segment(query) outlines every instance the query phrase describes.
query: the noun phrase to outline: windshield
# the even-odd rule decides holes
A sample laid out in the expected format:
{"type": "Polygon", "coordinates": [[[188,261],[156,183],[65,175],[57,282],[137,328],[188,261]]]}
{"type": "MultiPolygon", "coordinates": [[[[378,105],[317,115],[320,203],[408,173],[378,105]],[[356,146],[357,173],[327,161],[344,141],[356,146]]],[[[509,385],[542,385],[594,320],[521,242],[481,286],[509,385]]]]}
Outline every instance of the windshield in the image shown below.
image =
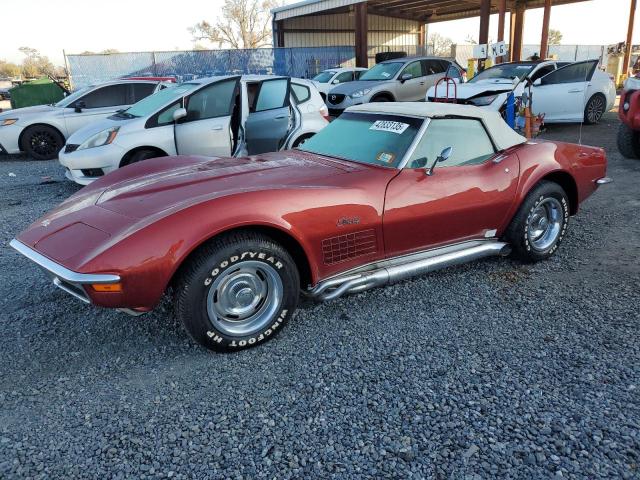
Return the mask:
{"type": "Polygon", "coordinates": [[[154,113],[159,109],[167,104],[179,99],[202,84],[195,83],[184,83],[177,86],[169,87],[159,91],[141,100],[133,105],[124,112],[128,117],[145,117],[154,113]]]}
{"type": "Polygon", "coordinates": [[[485,70],[477,75],[467,83],[476,82],[482,80],[503,78],[501,79],[512,79],[516,76],[519,80],[523,80],[534,68],[537,64],[501,64],[503,65],[498,65],[485,70]]]}
{"type": "Polygon", "coordinates": [[[361,75],[359,80],[388,80],[393,78],[404,64],[404,62],[390,62],[388,63],[381,63],[376,65],[369,70],[365,72],[361,75]]]}
{"type": "Polygon", "coordinates": [[[54,104],[57,107],[65,107],[73,103],[79,98],[87,93],[97,87],[94,85],[81,88],[75,91],[61,100],[54,104]]]}
{"type": "Polygon", "coordinates": [[[424,119],[394,115],[345,112],[299,147],[300,150],[361,163],[390,167],[397,167],[413,141],[424,119]]]}
{"type": "Polygon", "coordinates": [[[328,83],[331,79],[337,72],[335,71],[324,71],[312,78],[312,80],[316,81],[320,83],[328,83]]]}

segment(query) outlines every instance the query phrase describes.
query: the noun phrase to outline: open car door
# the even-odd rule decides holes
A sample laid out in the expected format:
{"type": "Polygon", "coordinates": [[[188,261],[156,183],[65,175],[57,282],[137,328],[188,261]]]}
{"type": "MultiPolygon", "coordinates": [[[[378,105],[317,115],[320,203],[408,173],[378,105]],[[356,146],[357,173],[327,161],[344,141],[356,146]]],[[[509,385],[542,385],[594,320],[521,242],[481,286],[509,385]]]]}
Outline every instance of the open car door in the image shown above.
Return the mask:
{"type": "Polygon", "coordinates": [[[535,81],[532,91],[532,109],[534,114],[544,114],[546,122],[579,122],[583,120],[585,106],[588,99],[587,91],[599,60],[590,60],[570,64],[560,68],[535,81]]]}
{"type": "Polygon", "coordinates": [[[209,156],[231,156],[235,135],[232,130],[233,118],[240,114],[237,100],[240,93],[240,77],[232,77],[207,85],[191,94],[185,98],[186,117],[182,118],[175,127],[177,149],[180,154],[202,155],[209,156]]]}
{"type": "Polygon", "coordinates": [[[290,104],[290,78],[275,78],[262,81],[257,87],[257,91],[249,105],[249,114],[245,124],[245,135],[247,151],[250,155],[281,150],[292,126],[293,118],[292,108],[290,104]]]}

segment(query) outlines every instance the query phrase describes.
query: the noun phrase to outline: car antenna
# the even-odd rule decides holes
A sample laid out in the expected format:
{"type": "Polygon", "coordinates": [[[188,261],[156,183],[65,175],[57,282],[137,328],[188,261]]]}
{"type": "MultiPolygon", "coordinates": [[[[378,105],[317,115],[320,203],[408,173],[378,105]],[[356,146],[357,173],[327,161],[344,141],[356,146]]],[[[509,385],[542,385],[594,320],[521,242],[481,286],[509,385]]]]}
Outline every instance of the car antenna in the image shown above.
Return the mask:
{"type": "MultiPolygon", "coordinates": [[[[585,70],[585,87],[583,94],[583,100],[582,104],[586,110],[586,105],[585,103],[587,94],[588,86],[586,83],[588,82],[588,78],[589,70],[585,70]]],[[[583,109],[583,114],[580,123],[578,144],[582,146],[582,133],[584,122],[584,111],[583,109]]],[[[597,64],[596,67],[597,69],[597,64]]]]}

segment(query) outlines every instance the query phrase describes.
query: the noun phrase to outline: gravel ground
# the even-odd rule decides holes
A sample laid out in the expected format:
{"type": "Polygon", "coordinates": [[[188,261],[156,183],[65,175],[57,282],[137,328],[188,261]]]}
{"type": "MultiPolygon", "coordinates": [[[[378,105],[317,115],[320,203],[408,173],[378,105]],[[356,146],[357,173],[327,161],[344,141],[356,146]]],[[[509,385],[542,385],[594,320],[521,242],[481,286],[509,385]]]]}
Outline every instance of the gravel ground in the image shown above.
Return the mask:
{"type": "MultiPolygon", "coordinates": [[[[8,248],[0,247],[0,474],[1,478],[347,478],[640,478],[640,266],[637,258],[640,251],[640,163],[623,159],[615,149],[616,115],[608,114],[601,125],[582,129],[583,142],[606,147],[615,184],[600,189],[571,222],[569,233],[555,258],[533,266],[502,259],[490,259],[325,304],[306,303],[279,337],[256,349],[228,355],[213,354],[195,345],[172,318],[169,304],[140,318],[85,306],[50,286],[37,269],[8,248]]],[[[16,158],[0,161],[1,244],[78,188],[65,181],[56,162],[31,162],[16,158]]],[[[553,127],[546,137],[577,141],[578,126],[553,127]]]]}

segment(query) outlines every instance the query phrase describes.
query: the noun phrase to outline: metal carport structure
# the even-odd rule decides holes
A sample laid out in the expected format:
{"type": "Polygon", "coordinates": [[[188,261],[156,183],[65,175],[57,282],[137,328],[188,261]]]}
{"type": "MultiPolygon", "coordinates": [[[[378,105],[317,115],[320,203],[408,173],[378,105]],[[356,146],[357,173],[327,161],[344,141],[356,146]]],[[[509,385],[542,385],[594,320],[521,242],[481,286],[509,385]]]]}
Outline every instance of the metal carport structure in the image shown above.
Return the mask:
{"type": "MultiPolygon", "coordinates": [[[[368,67],[370,38],[374,35],[390,34],[415,39],[416,45],[425,45],[426,24],[480,16],[479,44],[488,43],[490,14],[498,14],[498,41],[507,40],[510,46],[509,60],[521,60],[525,13],[527,9],[544,8],[540,55],[548,51],[548,34],[552,6],[582,2],[587,0],[306,0],[273,10],[274,47],[296,46],[288,44],[287,38],[297,34],[297,39],[318,34],[325,45],[333,39],[349,39],[355,47],[356,66],[368,67]],[[507,14],[510,22],[510,39],[504,39],[505,26],[507,14]],[[387,19],[387,23],[396,20],[392,29],[379,19],[387,19]]],[[[629,46],[634,19],[630,17],[627,46],[629,46]]],[[[636,0],[631,0],[631,17],[635,10],[636,0]]],[[[629,65],[628,51],[625,60],[625,72],[629,65]]]]}

